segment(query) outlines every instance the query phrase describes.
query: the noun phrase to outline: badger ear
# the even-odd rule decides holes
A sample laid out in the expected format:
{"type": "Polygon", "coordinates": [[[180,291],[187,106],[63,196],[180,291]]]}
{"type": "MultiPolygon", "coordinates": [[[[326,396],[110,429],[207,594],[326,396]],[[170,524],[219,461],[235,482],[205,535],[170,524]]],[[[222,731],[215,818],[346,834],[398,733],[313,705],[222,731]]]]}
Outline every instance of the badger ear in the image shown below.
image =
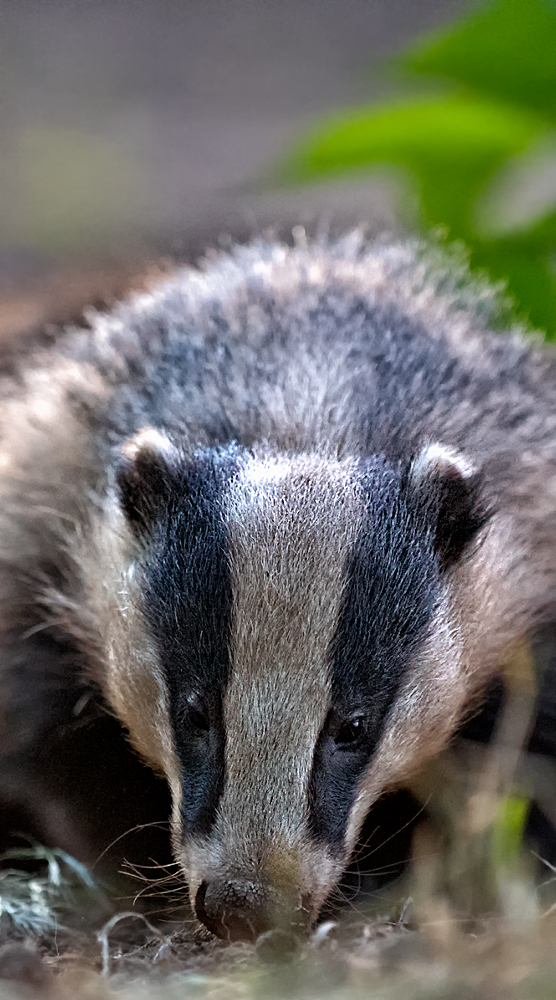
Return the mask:
{"type": "Polygon", "coordinates": [[[116,481],[120,503],[128,521],[134,530],[139,533],[150,528],[160,510],[170,497],[176,468],[181,458],[181,453],[164,433],[151,427],[146,427],[127,440],[121,449],[119,465],[116,470],[116,481]]]}
{"type": "Polygon", "coordinates": [[[425,445],[411,465],[411,481],[426,504],[427,518],[432,518],[434,523],[434,547],[439,556],[442,571],[456,563],[487,521],[490,513],[482,495],[480,474],[465,456],[439,443],[425,445]]]}

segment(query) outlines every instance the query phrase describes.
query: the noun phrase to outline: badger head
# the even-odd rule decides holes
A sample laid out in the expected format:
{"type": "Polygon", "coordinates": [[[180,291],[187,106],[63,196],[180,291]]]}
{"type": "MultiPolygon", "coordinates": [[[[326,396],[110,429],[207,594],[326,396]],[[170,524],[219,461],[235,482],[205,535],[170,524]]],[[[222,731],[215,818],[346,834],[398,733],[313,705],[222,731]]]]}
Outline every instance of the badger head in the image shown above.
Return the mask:
{"type": "Polygon", "coordinates": [[[271,926],[310,927],[348,862],[367,811],[379,794],[442,744],[454,726],[468,690],[464,645],[450,593],[453,572],[485,521],[477,478],[467,461],[439,445],[426,445],[413,461],[392,463],[381,457],[338,461],[317,455],[247,451],[235,446],[186,454],[158,431],[145,430],[125,446],[118,477],[119,536],[133,539],[117,581],[104,588],[113,606],[106,632],[108,650],[104,688],[138,749],[168,777],[173,797],[173,842],[198,918],[215,934],[228,939],[251,939],[271,926]]]}

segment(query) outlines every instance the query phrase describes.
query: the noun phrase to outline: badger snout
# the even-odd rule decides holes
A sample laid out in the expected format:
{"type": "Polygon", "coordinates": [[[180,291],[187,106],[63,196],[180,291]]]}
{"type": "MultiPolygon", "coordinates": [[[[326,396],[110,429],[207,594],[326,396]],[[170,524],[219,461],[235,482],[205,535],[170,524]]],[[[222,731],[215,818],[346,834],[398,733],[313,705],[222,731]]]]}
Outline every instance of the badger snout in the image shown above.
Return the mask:
{"type": "Polygon", "coordinates": [[[262,887],[251,881],[237,879],[232,881],[216,880],[209,882],[202,882],[195,896],[195,912],[200,921],[215,935],[224,940],[237,941],[253,941],[271,927],[270,910],[267,899],[262,887]]]}
{"type": "Polygon", "coordinates": [[[196,915],[209,931],[223,940],[235,942],[239,941],[252,942],[265,932],[276,928],[300,933],[307,929],[310,907],[306,899],[300,900],[297,906],[280,893],[257,882],[240,878],[231,880],[219,879],[202,882],[195,895],[194,906],[196,915]]]}

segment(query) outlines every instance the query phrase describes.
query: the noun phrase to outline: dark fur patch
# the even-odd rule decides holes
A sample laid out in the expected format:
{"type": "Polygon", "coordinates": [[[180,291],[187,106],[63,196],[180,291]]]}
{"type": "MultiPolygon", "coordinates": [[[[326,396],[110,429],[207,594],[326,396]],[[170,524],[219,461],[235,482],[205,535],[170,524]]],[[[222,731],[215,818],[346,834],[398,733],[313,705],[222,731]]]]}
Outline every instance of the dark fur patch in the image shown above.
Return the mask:
{"type": "Polygon", "coordinates": [[[434,541],[434,546],[439,556],[442,571],[448,569],[456,563],[490,518],[491,512],[482,497],[482,483],[479,474],[465,479],[455,470],[437,478],[429,484],[432,503],[436,516],[436,527],[434,541]]]}
{"type": "Polygon", "coordinates": [[[164,454],[150,449],[140,449],[133,458],[122,457],[116,471],[117,484],[120,502],[127,519],[134,531],[139,534],[152,528],[157,517],[171,501],[176,485],[175,470],[169,462],[164,454]]]}
{"type": "Polygon", "coordinates": [[[220,500],[227,482],[236,470],[237,454],[233,447],[224,451],[207,450],[173,468],[171,481],[166,477],[167,497],[163,514],[153,527],[146,564],[145,614],[157,645],[169,692],[170,718],[183,778],[182,822],[185,833],[209,833],[223,788],[225,739],[222,717],[222,697],[229,674],[228,645],[232,597],[227,560],[227,537],[221,514],[220,500]]]}
{"type": "Polygon", "coordinates": [[[433,546],[434,526],[427,522],[427,509],[417,501],[404,469],[377,458],[361,464],[361,481],[367,504],[367,518],[346,570],[348,578],[344,600],[330,658],[332,707],[318,741],[310,784],[311,805],[310,826],[314,836],[338,847],[342,844],[358,781],[378,744],[388,714],[413,653],[424,636],[436,606],[440,581],[439,561],[433,546]],[[358,731],[350,729],[355,719],[359,719],[358,731]]]}

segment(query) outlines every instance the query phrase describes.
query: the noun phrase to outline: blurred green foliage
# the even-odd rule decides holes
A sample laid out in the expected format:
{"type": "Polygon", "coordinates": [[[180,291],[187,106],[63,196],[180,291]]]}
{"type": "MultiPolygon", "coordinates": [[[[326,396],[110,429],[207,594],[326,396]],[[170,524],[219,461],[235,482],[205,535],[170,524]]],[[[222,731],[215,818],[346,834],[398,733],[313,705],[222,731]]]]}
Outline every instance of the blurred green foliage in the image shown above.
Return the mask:
{"type": "Polygon", "coordinates": [[[439,228],[451,239],[463,240],[469,249],[471,267],[486,271],[495,281],[504,280],[518,313],[556,339],[556,0],[498,0],[474,9],[464,20],[419,42],[393,61],[411,89],[411,97],[376,104],[322,124],[292,153],[281,171],[287,182],[311,181],[353,170],[387,166],[401,168],[412,181],[418,195],[418,223],[425,231],[439,228]],[[419,98],[414,95],[417,80],[423,92],[419,98]],[[526,210],[515,210],[520,198],[526,210]]]}
{"type": "Polygon", "coordinates": [[[492,834],[493,838],[492,851],[495,868],[499,875],[506,873],[508,868],[515,865],[518,860],[523,842],[525,827],[530,804],[528,798],[522,795],[514,794],[503,797],[499,800],[497,814],[493,826],[492,834]]]}

